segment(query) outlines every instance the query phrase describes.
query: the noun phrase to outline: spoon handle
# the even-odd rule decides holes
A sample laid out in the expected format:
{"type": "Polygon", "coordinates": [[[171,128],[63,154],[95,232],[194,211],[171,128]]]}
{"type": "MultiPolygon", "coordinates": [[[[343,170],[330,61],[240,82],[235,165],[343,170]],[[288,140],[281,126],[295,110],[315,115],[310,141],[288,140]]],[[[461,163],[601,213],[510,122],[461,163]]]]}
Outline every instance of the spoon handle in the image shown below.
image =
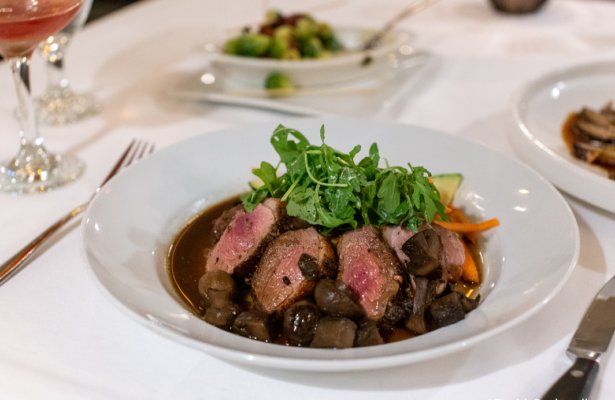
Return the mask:
{"type": "Polygon", "coordinates": [[[400,22],[434,4],[440,0],[417,0],[409,6],[404,9],[385,24],[383,28],[378,31],[364,44],[363,49],[364,51],[370,50],[378,46],[383,38],[400,22]]]}

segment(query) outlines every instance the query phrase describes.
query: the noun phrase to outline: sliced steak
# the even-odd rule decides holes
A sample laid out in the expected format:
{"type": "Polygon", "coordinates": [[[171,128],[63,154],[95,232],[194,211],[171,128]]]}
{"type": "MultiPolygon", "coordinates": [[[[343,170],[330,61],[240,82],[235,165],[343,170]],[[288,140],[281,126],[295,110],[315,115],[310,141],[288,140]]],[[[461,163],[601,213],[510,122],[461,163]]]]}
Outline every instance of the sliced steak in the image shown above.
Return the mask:
{"type": "Polygon", "coordinates": [[[407,242],[415,233],[410,230],[404,228],[400,226],[395,226],[387,225],[381,227],[381,235],[384,240],[393,250],[401,263],[404,265],[409,261],[409,257],[403,252],[402,248],[403,244],[407,242]]]}
{"type": "Polygon", "coordinates": [[[254,267],[257,260],[268,243],[279,234],[279,225],[284,213],[283,204],[277,199],[267,199],[248,214],[243,208],[236,209],[232,215],[229,222],[208,256],[206,264],[206,271],[221,270],[230,274],[237,273],[241,275],[251,271],[254,267]]]}
{"type": "Polygon", "coordinates": [[[433,229],[439,234],[442,243],[443,251],[440,261],[442,269],[442,278],[446,281],[458,281],[461,277],[463,271],[462,267],[465,261],[465,250],[462,240],[459,235],[444,228],[434,224],[433,229]]]}
{"type": "Polygon", "coordinates": [[[262,310],[268,313],[281,313],[292,304],[311,293],[320,278],[331,277],[335,275],[335,255],[332,247],[327,239],[319,234],[314,227],[291,231],[282,234],[268,245],[257,267],[252,279],[252,288],[254,297],[262,310]]]}
{"type": "Polygon", "coordinates": [[[460,279],[462,272],[462,266],[465,260],[465,252],[462,241],[459,235],[435,224],[425,226],[415,233],[405,228],[398,226],[388,226],[381,228],[383,238],[393,250],[407,274],[418,276],[427,276],[431,278],[440,278],[446,281],[456,281],[460,279]]]}
{"type": "Polygon", "coordinates": [[[218,241],[228,226],[234,219],[237,213],[241,212],[245,212],[243,206],[240,204],[238,204],[224,211],[219,217],[214,220],[213,225],[213,232],[215,241],[218,241]]]}
{"type": "Polygon", "coordinates": [[[377,230],[371,225],[342,234],[337,243],[337,250],[339,258],[339,264],[338,279],[344,282],[355,294],[367,317],[374,320],[380,319],[384,314],[388,304],[400,287],[401,276],[399,274],[399,267],[397,259],[388,246],[381,240],[377,230]]]}

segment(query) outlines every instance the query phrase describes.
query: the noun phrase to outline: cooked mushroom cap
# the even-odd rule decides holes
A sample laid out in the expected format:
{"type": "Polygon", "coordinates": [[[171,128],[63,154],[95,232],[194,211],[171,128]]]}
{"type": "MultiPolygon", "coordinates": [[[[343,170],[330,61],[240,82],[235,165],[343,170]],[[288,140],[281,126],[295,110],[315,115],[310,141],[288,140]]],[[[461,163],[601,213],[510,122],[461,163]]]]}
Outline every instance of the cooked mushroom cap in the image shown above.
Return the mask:
{"type": "Polygon", "coordinates": [[[353,321],[347,318],[323,317],[319,322],[316,328],[315,334],[310,346],[320,348],[348,348],[353,347],[357,326],[353,321]]]}
{"type": "Polygon", "coordinates": [[[232,327],[233,331],[245,337],[262,341],[270,341],[272,336],[271,333],[269,316],[264,313],[256,311],[244,311],[236,317],[232,327]]]}
{"type": "Polygon", "coordinates": [[[283,336],[291,342],[291,344],[306,345],[312,341],[320,315],[318,308],[315,304],[304,300],[294,304],[286,310],[283,316],[282,329],[283,336]]]}
{"type": "Polygon", "coordinates": [[[359,317],[362,313],[360,306],[353,300],[351,291],[342,281],[335,281],[328,279],[322,279],[317,285],[314,291],[314,298],[319,308],[328,315],[332,316],[354,318],[359,317]]]}

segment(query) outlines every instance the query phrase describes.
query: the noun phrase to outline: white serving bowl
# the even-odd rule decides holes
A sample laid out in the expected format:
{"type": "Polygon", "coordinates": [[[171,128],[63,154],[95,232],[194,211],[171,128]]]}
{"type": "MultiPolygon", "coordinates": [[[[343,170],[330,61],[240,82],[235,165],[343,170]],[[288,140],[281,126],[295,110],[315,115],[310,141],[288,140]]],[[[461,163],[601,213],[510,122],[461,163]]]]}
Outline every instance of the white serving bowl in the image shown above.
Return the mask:
{"type": "Polygon", "coordinates": [[[199,136],[164,149],[120,173],[101,190],[88,209],[83,221],[83,238],[87,258],[95,279],[108,297],[137,322],[171,339],[225,360],[258,367],[308,371],[345,371],[383,368],[441,357],[479,343],[536,313],[563,285],[576,263],[579,252],[579,234],[576,222],[567,204],[556,189],[532,170],[513,159],[475,143],[429,129],[374,120],[320,118],[316,119],[284,119],[256,125],[243,126],[199,136]],[[393,165],[424,165],[434,173],[461,172],[465,178],[455,197],[455,204],[477,219],[498,217],[502,225],[483,234],[482,250],[484,279],[481,290],[481,304],[462,321],[415,338],[376,346],[346,349],[319,349],[290,347],[251,340],[209,325],[188,310],[174,290],[168,276],[167,259],[169,248],[181,228],[200,211],[247,189],[247,182],[252,179],[251,169],[264,160],[276,163],[277,158],[268,140],[278,121],[301,131],[314,143],[319,143],[320,124],[325,124],[327,144],[347,152],[356,144],[361,144],[363,157],[373,142],[378,142],[381,155],[393,165]]]}
{"type": "Polygon", "coordinates": [[[364,78],[376,73],[383,64],[389,61],[389,57],[405,43],[410,42],[411,36],[408,32],[395,31],[386,36],[380,46],[368,52],[360,51],[362,45],[370,38],[374,31],[369,29],[361,28],[340,28],[335,31],[346,50],[327,58],[314,59],[286,60],[237,56],[218,52],[213,54],[212,62],[214,66],[222,70],[226,79],[235,81],[255,87],[263,87],[266,77],[272,72],[279,72],[285,74],[297,85],[303,87],[329,85],[364,78]],[[371,62],[364,64],[365,57],[370,57],[371,62]]]}

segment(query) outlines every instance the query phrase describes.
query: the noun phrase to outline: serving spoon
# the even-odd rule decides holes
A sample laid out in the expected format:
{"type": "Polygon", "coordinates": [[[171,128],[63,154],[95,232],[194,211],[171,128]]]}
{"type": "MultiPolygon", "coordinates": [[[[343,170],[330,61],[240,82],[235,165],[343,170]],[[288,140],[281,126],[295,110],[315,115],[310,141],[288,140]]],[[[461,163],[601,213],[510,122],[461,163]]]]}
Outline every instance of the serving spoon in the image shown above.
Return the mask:
{"type": "Polygon", "coordinates": [[[380,45],[385,36],[400,22],[419,12],[424,10],[429,7],[438,2],[440,0],[417,0],[397,14],[391,19],[380,29],[373,34],[363,45],[361,49],[363,51],[368,51],[373,49],[380,45]]]}

